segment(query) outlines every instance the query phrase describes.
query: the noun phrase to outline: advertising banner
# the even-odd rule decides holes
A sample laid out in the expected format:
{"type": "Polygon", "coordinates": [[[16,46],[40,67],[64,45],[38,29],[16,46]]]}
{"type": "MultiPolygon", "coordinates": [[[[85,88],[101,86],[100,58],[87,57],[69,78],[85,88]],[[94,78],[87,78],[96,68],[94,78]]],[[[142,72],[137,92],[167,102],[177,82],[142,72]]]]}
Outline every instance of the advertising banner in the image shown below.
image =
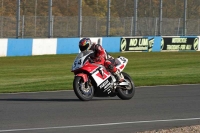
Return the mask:
{"type": "MultiPolygon", "coordinates": [[[[198,44],[198,51],[200,51],[200,41],[198,44]]],[[[200,38],[200,36],[197,37],[200,38]]]]}
{"type": "Polygon", "coordinates": [[[147,52],[148,50],[149,41],[148,38],[139,37],[133,38],[135,37],[123,37],[122,39],[121,37],[120,43],[121,41],[120,46],[120,51],[123,52],[132,52],[130,51],[135,52],[143,52],[143,51],[147,52]]]}
{"type": "Polygon", "coordinates": [[[181,51],[192,50],[196,50],[197,52],[199,43],[199,38],[197,37],[163,37],[161,40],[161,50],[164,51],[181,51]]]}

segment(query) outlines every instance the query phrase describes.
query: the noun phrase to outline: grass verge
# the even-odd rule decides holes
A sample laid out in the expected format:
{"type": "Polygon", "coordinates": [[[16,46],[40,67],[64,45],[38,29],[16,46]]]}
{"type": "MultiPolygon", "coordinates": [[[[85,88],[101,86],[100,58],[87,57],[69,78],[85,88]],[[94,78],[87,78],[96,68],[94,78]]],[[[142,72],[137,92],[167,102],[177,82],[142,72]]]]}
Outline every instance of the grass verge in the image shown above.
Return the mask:
{"type": "MultiPolygon", "coordinates": [[[[36,56],[14,57],[0,57],[0,93],[19,92],[49,91],[58,90],[68,90],[72,89],[72,84],[74,75],[71,71],[71,67],[76,54],[72,54],[68,55],[50,55],[36,56]]],[[[130,61],[124,71],[128,73],[133,79],[136,86],[147,86],[158,85],[191,84],[195,84],[200,83],[200,52],[146,52],[138,53],[133,52],[129,53],[112,53],[113,56],[116,57],[120,55],[127,57],[130,61]]]]}

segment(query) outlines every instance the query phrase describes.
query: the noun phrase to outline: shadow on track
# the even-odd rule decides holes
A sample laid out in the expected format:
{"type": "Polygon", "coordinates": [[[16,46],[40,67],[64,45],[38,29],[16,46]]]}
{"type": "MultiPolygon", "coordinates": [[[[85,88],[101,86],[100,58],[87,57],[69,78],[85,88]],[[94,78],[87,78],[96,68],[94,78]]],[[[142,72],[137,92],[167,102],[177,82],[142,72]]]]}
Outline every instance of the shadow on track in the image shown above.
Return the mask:
{"type": "MultiPolygon", "coordinates": [[[[4,99],[0,99],[0,103],[2,101],[8,101],[23,102],[88,102],[86,101],[82,101],[78,99],[40,99],[26,98],[8,98],[4,99]]],[[[119,100],[121,99],[116,99],[108,98],[104,99],[106,98],[97,98],[99,99],[94,99],[90,100],[91,102],[94,101],[100,101],[109,100],[107,101],[112,100],[119,100]]]]}
{"type": "Polygon", "coordinates": [[[33,102],[31,101],[38,102],[36,101],[40,102],[44,101],[45,102],[71,102],[76,101],[74,102],[79,101],[81,100],[77,99],[40,99],[26,98],[10,98],[6,99],[0,99],[0,101],[17,101],[22,102],[20,101],[25,101],[30,102],[28,101],[33,102]]]}

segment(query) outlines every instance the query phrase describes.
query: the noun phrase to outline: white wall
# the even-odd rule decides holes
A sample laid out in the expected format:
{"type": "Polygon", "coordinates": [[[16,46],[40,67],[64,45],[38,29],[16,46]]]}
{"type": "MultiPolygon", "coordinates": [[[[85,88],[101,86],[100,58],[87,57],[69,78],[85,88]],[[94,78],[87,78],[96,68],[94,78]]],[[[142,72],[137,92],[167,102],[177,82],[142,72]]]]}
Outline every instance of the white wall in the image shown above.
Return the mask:
{"type": "Polygon", "coordinates": [[[90,38],[92,43],[94,43],[102,45],[102,38],[94,38],[92,37],[90,38]]]}
{"type": "Polygon", "coordinates": [[[7,54],[7,53],[8,39],[0,39],[0,58],[2,56],[6,56],[7,54]]]}
{"type": "Polygon", "coordinates": [[[52,54],[56,54],[57,46],[57,39],[53,38],[54,39],[33,39],[32,54],[33,55],[39,55],[52,54]]]}

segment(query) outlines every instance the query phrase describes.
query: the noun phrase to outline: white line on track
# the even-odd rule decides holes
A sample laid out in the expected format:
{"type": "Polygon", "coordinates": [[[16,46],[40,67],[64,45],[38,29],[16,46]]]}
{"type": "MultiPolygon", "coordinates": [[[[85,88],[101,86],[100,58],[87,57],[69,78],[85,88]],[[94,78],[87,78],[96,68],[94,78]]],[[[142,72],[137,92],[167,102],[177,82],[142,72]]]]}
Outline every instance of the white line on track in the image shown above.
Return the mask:
{"type": "Polygon", "coordinates": [[[200,120],[200,118],[186,118],[184,119],[175,119],[161,120],[157,120],[143,121],[139,121],[125,122],[109,123],[95,124],[85,125],[81,125],[67,126],[51,127],[36,128],[32,128],[18,129],[12,129],[4,130],[0,130],[0,133],[7,132],[13,132],[28,131],[46,130],[56,129],[60,129],[75,128],[91,127],[107,126],[117,125],[132,124],[148,123],[166,122],[181,121],[189,121],[200,120]]]}

